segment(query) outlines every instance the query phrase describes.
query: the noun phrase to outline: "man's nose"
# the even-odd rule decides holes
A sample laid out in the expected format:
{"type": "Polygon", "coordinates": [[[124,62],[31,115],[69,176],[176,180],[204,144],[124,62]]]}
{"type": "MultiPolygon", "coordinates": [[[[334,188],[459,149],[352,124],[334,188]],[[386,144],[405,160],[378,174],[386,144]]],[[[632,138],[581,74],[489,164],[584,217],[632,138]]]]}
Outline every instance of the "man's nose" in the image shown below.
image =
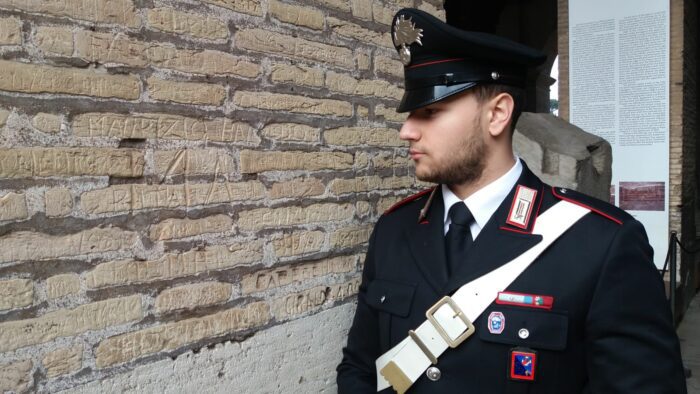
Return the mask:
{"type": "Polygon", "coordinates": [[[412,141],[420,139],[420,134],[419,130],[416,126],[415,122],[409,117],[403,124],[400,130],[399,135],[400,139],[407,141],[412,141]]]}

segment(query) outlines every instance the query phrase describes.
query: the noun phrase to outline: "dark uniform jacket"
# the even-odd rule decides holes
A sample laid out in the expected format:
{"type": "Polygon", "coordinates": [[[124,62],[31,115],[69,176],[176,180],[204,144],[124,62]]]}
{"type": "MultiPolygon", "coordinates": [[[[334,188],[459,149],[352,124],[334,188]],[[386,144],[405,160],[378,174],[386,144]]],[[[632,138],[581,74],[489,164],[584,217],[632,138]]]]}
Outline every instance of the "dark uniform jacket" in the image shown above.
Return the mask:
{"type": "Polygon", "coordinates": [[[424,373],[407,393],[649,393],[686,393],[679,346],[660,276],[653,263],[652,252],[642,225],[625,212],[611,205],[576,192],[544,185],[525,165],[517,184],[537,190],[532,216],[525,230],[506,223],[516,188],[512,190],[479,234],[469,252],[469,258],[451,278],[447,278],[444,241],[444,207],[439,187],[425,219],[419,222],[419,213],[430,193],[419,193],[383,215],[379,220],[370,239],[355,315],[337,377],[339,394],[376,393],[375,360],[407,336],[407,332],[426,320],[425,313],[440,298],[515,258],[539,242],[541,237],[531,233],[536,217],[562,199],[586,206],[592,210],[569,229],[508,287],[506,291],[553,297],[552,309],[545,309],[492,303],[474,323],[477,332],[457,348],[448,350],[437,360],[441,378],[431,382],[424,373]],[[517,347],[536,351],[537,359],[534,381],[514,381],[509,378],[510,351],[517,347]],[[501,312],[505,320],[504,332],[492,334],[487,327],[488,317],[494,311],[501,312]],[[524,340],[517,333],[523,327],[530,332],[524,340]]]}

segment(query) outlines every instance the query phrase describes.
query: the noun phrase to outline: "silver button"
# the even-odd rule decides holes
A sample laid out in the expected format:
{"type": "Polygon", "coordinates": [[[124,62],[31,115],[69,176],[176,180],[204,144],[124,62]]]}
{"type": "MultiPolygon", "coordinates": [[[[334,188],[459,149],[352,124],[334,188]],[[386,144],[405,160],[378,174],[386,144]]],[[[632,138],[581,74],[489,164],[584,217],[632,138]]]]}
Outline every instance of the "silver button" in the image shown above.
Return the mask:
{"type": "Polygon", "coordinates": [[[525,328],[521,328],[518,332],[518,336],[522,339],[527,339],[529,336],[529,331],[525,328]]]}
{"type": "Polygon", "coordinates": [[[427,369],[426,374],[429,380],[434,381],[438,381],[441,377],[441,371],[436,367],[432,366],[427,369]]]}
{"type": "Polygon", "coordinates": [[[380,299],[380,303],[384,304],[383,303],[385,302],[386,298],[385,294],[384,296],[383,294],[380,299]]]}
{"type": "Polygon", "coordinates": [[[560,190],[562,194],[566,194],[567,193],[567,189],[565,188],[563,188],[560,190]]]}
{"type": "Polygon", "coordinates": [[[494,71],[491,74],[491,78],[494,80],[498,80],[500,78],[500,74],[498,72],[494,71]]]}

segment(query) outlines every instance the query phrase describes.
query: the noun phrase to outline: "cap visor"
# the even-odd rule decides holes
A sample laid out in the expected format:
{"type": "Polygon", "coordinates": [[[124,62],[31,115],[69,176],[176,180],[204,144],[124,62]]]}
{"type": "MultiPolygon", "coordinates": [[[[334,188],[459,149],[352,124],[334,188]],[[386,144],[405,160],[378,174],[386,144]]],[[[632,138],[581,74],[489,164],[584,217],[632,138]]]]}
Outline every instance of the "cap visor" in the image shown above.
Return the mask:
{"type": "Polygon", "coordinates": [[[399,113],[408,112],[439,101],[467,90],[477,85],[477,82],[467,82],[462,84],[430,86],[418,89],[407,91],[405,91],[401,101],[396,111],[399,113]]]}

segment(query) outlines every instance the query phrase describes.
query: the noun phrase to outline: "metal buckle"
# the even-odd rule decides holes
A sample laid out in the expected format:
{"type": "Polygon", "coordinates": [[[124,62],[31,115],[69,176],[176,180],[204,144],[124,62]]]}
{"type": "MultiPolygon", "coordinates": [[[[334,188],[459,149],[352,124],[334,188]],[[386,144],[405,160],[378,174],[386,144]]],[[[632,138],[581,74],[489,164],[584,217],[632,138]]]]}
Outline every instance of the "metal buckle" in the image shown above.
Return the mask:
{"type": "Polygon", "coordinates": [[[451,348],[455,348],[463,342],[475,332],[474,326],[450,296],[445,296],[436,303],[426,312],[426,316],[438,332],[451,348]],[[436,319],[434,315],[437,310],[445,304],[449,305],[455,313],[453,318],[458,317],[462,320],[467,327],[465,331],[456,338],[452,339],[436,319]]]}

